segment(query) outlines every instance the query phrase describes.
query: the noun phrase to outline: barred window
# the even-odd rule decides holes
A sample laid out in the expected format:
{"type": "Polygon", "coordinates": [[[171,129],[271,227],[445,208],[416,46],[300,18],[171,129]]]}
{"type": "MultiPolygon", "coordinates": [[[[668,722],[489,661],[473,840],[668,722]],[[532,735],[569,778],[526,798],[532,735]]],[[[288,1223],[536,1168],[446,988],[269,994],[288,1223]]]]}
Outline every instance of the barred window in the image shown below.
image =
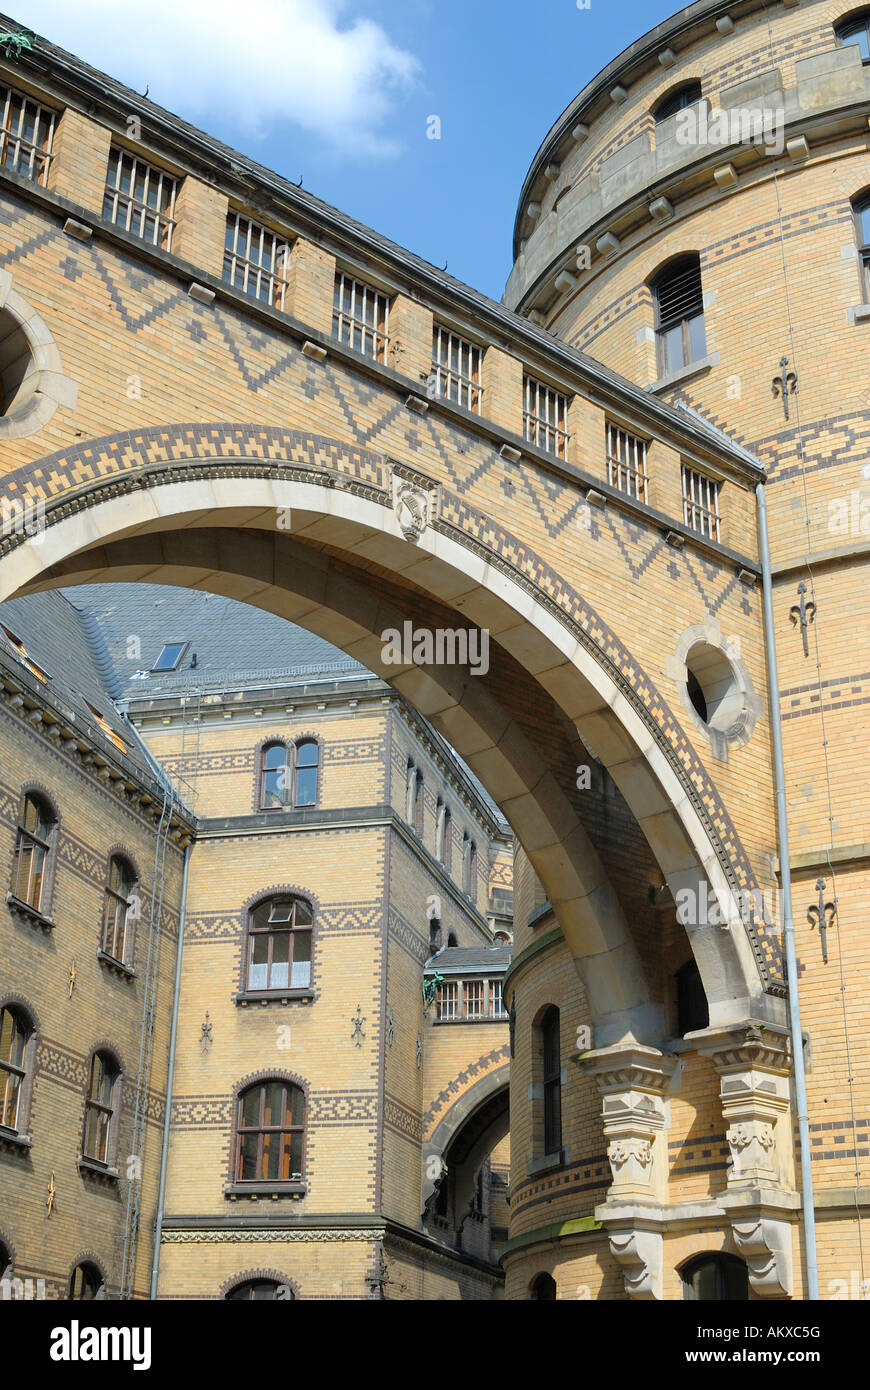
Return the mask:
{"type": "Polygon", "coordinates": [[[478,1019],[485,1017],[485,992],[483,980],[467,980],[464,985],[464,1011],[466,1019],[478,1019]]]}
{"type": "Polygon", "coordinates": [[[854,201],[852,205],[855,220],[862,288],[865,302],[870,302],[870,195],[866,195],[854,201]]]}
{"type": "Polygon", "coordinates": [[[625,430],[608,423],[606,429],[608,482],[621,492],[641,502],[647,502],[647,441],[632,435],[625,430]]]}
{"type": "Polygon", "coordinates": [[[103,207],[103,218],[149,243],[167,251],[171,250],[172,233],[175,223],[175,204],[179,180],[126,151],[116,148],[111,151],[103,207]]]}
{"type": "Polygon", "coordinates": [[[683,465],[682,472],[683,512],[685,524],[698,533],[718,542],[720,537],[718,502],[719,483],[683,465]]]}
{"type": "Polygon", "coordinates": [[[494,1018],[506,1017],[503,1001],[503,982],[501,978],[489,980],[490,1016],[494,1018]]]}
{"type": "Polygon", "coordinates": [[[685,109],[701,100],[701,83],[697,80],[691,80],[673,89],[659,102],[654,111],[654,118],[656,123],[660,123],[681,110],[685,109]]]}
{"type": "Polygon", "coordinates": [[[0,88],[0,100],[3,106],[2,123],[0,127],[0,165],[12,169],[19,174],[41,184],[45,183],[52,154],[51,148],[55,126],[55,112],[43,106],[32,98],[9,88],[0,88]]]}
{"type": "Polygon", "coordinates": [[[458,985],[456,981],[440,983],[438,992],[437,1007],[439,1021],[454,1020],[458,1017],[458,985]]]}
{"type": "Polygon", "coordinates": [[[660,374],[666,375],[703,358],[706,353],[706,340],[700,260],[698,254],[690,254],[673,260],[654,276],[650,284],[654,296],[656,309],[656,330],[660,374]]]}
{"type": "Polygon", "coordinates": [[[335,281],[334,295],[333,334],[338,340],[356,351],[381,363],[386,363],[389,326],[389,302],[386,295],[343,273],[337,273],[335,281]]]}
{"type": "Polygon", "coordinates": [[[241,291],[280,310],[284,310],[289,263],[289,244],[268,229],[237,213],[230,212],[227,220],[223,269],[223,279],[241,291]]]}
{"type": "Polygon", "coordinates": [[[526,375],[524,381],[524,410],[523,414],[524,436],[526,440],[562,459],[566,458],[568,396],[526,375]]]}
{"type": "Polygon", "coordinates": [[[446,398],[475,413],[480,413],[482,393],[481,378],[483,353],[481,348],[440,326],[435,326],[433,333],[433,347],[432,370],[437,395],[446,398]]]}

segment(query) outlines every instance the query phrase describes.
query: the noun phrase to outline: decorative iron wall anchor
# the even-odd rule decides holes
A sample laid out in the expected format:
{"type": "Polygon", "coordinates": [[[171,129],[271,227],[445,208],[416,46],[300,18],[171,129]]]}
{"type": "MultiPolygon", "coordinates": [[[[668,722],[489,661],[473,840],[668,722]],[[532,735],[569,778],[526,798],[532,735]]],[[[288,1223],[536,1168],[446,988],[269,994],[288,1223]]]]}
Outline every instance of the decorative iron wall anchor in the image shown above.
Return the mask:
{"type": "Polygon", "coordinates": [[[835,903],[824,901],[825,880],[820,877],[815,885],[818,890],[818,905],[811,905],[806,915],[812,930],[818,925],[822,950],[823,963],[828,963],[827,944],[827,930],[833,927],[836,921],[837,909],[835,903]]]}
{"type": "Polygon", "coordinates": [[[772,379],[772,389],[774,398],[781,395],[786,422],[789,420],[789,406],[788,397],[797,393],[798,379],[797,373],[793,371],[786,371],[789,359],[784,356],[780,360],[781,373],[772,379]]]}
{"type": "Polygon", "coordinates": [[[792,606],[790,610],[790,618],[793,626],[800,625],[805,658],[809,656],[807,626],[814,621],[816,606],[812,600],[807,603],[805,597],[807,590],[806,584],[802,581],[798,586],[799,604],[792,606]]]}
{"type": "Polygon", "coordinates": [[[351,1036],[352,1040],[357,1047],[361,1047],[365,1036],[363,1029],[366,1017],[361,1015],[361,1004],[356,1005],[356,1016],[352,1018],[353,1032],[351,1036]]]}
{"type": "Polygon", "coordinates": [[[210,1017],[209,1011],[206,1010],[205,1019],[201,1025],[201,1031],[199,1041],[204,1054],[213,1040],[213,1026],[210,1017]]]}

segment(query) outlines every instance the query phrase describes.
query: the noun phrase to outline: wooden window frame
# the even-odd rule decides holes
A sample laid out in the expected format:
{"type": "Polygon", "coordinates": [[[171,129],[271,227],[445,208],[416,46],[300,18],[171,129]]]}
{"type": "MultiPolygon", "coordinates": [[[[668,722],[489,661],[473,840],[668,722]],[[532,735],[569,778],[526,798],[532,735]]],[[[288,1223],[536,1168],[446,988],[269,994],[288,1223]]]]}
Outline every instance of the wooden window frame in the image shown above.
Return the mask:
{"type": "Polygon", "coordinates": [[[85,1115],[82,1142],[82,1158],[86,1163],[109,1170],[113,1167],[115,1155],[120,1105],[121,1068],[119,1059],[110,1049],[98,1048],[91,1054],[85,1100],[85,1115]],[[105,1139],[103,1156],[88,1151],[88,1144],[92,1134],[91,1117],[108,1116],[102,1128],[97,1122],[96,1134],[102,1133],[105,1139]],[[99,1063],[101,1071],[100,1081],[108,1081],[108,1099],[100,1099],[94,1096],[95,1069],[99,1063]]]}
{"type": "Polygon", "coordinates": [[[19,1136],[26,1134],[28,1126],[35,1056],[35,1022],[31,1014],[15,1000],[7,1000],[0,1005],[0,1038],[2,1038],[4,1022],[7,1015],[11,1021],[13,1043],[16,1035],[21,1039],[20,1061],[16,1062],[0,1057],[0,1131],[19,1136]],[[8,1122],[7,1110],[11,1078],[17,1079],[14,1090],[15,1115],[13,1124],[8,1122]]]}
{"type": "Polygon", "coordinates": [[[318,805],[320,793],[321,747],[317,737],[304,736],[294,741],[277,738],[268,741],[260,748],[257,804],[260,811],[273,812],[291,809],[311,809],[318,805]],[[276,804],[267,805],[265,801],[266,793],[266,779],[269,772],[283,772],[284,799],[276,804]],[[314,768],[314,800],[300,802],[299,797],[299,771],[309,771],[314,768]],[[283,768],[266,768],[266,758],[274,748],[283,748],[285,753],[283,768]],[[299,764],[299,751],[311,746],[315,751],[314,762],[299,764]]]}
{"type": "Polygon", "coordinates": [[[13,861],[13,871],[10,892],[12,899],[40,917],[47,919],[52,885],[58,818],[52,803],[37,790],[26,789],[21,796],[13,861]],[[28,844],[32,855],[35,847],[41,853],[38,900],[33,902],[33,856],[28,874],[27,895],[23,897],[18,891],[20,886],[22,853],[28,844]],[[46,822],[47,832],[44,840],[26,825],[27,803],[32,802],[46,822]]]}
{"type": "MultiPolygon", "coordinates": [[[[303,1087],[285,1077],[276,1075],[251,1082],[238,1092],[236,1099],[233,1177],[233,1183],[241,1187],[293,1187],[305,1182],[307,1097],[303,1087]],[[285,1148],[281,1137],[295,1133],[301,1134],[300,1159],[300,1172],[286,1177],[262,1177],[266,1135],[277,1135],[281,1153],[285,1148]],[[267,1088],[276,1084],[291,1092],[298,1092],[302,1099],[302,1120],[300,1124],[264,1125],[267,1088]],[[257,1168],[259,1176],[252,1178],[242,1178],[243,1146],[244,1137],[257,1133],[257,1168]],[[259,1122],[256,1126],[245,1126],[244,1121],[245,1099],[253,1089],[260,1091],[259,1122]]],[[[289,1110],[292,1116],[292,1100],[289,1110]]]]}
{"type": "Polygon", "coordinates": [[[100,949],[105,954],[122,965],[129,966],[133,955],[132,949],[137,915],[130,916],[130,909],[138,900],[139,877],[132,862],[124,854],[113,854],[109,860],[104,895],[103,918],[100,949]],[[120,865],[128,872],[130,880],[130,894],[125,899],[112,885],[112,874],[114,865],[120,865]],[[122,947],[120,954],[116,951],[118,934],[117,920],[118,912],[123,905],[124,923],[121,929],[122,947]],[[109,910],[114,907],[114,924],[109,941],[109,910]]]}
{"type": "Polygon", "coordinates": [[[268,998],[285,998],[297,995],[310,995],[312,988],[315,917],[312,903],[300,895],[289,892],[285,894],[278,893],[266,898],[262,898],[249,909],[243,967],[242,994],[249,997],[268,998]],[[288,935],[287,985],[274,987],[270,982],[265,987],[251,984],[255,941],[264,937],[268,938],[266,967],[268,983],[272,975],[275,939],[279,935],[288,935]],[[296,937],[308,936],[308,981],[304,984],[292,984],[296,937]],[[286,904],[290,906],[290,917],[283,919],[275,917],[276,908],[286,904]],[[263,926],[255,925],[255,914],[269,908],[269,914],[263,926]],[[297,909],[301,905],[309,915],[310,922],[296,922],[297,909]]]}
{"type": "Polygon", "coordinates": [[[659,376],[668,376],[690,368],[694,363],[703,361],[707,352],[706,329],[706,315],[703,303],[703,279],[699,256],[695,253],[688,253],[674,258],[659,269],[648,282],[652,292],[655,308],[655,331],[659,376]],[[697,280],[699,312],[691,314],[681,307],[679,313],[670,312],[665,319],[662,311],[662,291],[664,286],[678,277],[697,271],[697,280]],[[675,329],[680,329],[681,361],[675,364],[669,361],[668,339],[675,329]],[[700,319],[703,338],[703,351],[695,355],[692,343],[693,327],[700,319]]]}

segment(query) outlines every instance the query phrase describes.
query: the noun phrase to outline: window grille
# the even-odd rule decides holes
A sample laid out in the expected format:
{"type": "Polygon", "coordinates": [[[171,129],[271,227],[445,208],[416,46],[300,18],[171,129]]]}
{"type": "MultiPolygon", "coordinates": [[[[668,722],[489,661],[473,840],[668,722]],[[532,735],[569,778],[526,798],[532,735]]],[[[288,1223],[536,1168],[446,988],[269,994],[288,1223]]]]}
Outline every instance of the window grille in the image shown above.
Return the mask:
{"type": "Polygon", "coordinates": [[[503,982],[501,978],[489,980],[490,1016],[494,1018],[500,1018],[506,1016],[503,1003],[503,982]]]}
{"type": "Polygon", "coordinates": [[[480,413],[482,393],[481,379],[483,354],[482,349],[444,328],[436,326],[433,333],[433,353],[432,368],[437,396],[446,398],[475,413],[480,413]]]}
{"type": "Polygon", "coordinates": [[[465,998],[464,1002],[465,1006],[464,1012],[467,1019],[477,1019],[485,1017],[485,986],[483,980],[470,980],[465,982],[464,989],[465,998]]]}
{"type": "Polygon", "coordinates": [[[524,410],[523,414],[524,436],[527,441],[561,458],[565,459],[568,438],[567,427],[568,397],[526,375],[524,379],[524,410]]]}
{"type": "Polygon", "coordinates": [[[455,1020],[458,1015],[458,984],[454,982],[442,982],[439,987],[438,1000],[438,1017],[439,1021],[455,1020]]]}
{"type": "Polygon", "coordinates": [[[40,184],[45,183],[52,154],[51,149],[55,126],[55,112],[42,106],[34,99],[12,89],[0,87],[0,101],[2,105],[2,123],[0,127],[0,166],[12,169],[19,174],[40,184]]]}
{"type": "Polygon", "coordinates": [[[279,310],[284,310],[289,266],[289,244],[267,228],[238,213],[231,212],[227,220],[223,269],[223,279],[235,288],[279,310]]]}
{"type": "Polygon", "coordinates": [[[150,244],[171,251],[172,232],[175,225],[175,204],[179,180],[122,149],[115,149],[110,153],[109,170],[103,204],[103,217],[150,244]]]}
{"type": "Polygon", "coordinates": [[[336,276],[334,294],[333,334],[341,342],[360,353],[382,363],[386,363],[389,325],[389,302],[386,295],[347,275],[340,273],[336,276]]]}
{"type": "Polygon", "coordinates": [[[718,542],[720,537],[718,502],[719,483],[683,465],[682,472],[683,512],[685,524],[698,533],[718,542]]]}
{"type": "Polygon", "coordinates": [[[621,492],[641,502],[647,502],[647,442],[612,424],[606,426],[608,482],[621,492]]]}

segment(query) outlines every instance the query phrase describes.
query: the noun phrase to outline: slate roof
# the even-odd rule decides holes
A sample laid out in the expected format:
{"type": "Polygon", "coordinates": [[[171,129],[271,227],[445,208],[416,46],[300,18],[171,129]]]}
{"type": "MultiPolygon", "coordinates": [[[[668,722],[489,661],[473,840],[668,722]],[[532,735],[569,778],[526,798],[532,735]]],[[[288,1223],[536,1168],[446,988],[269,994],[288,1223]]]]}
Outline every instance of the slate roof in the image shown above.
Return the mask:
{"type": "Polygon", "coordinates": [[[425,970],[430,973],[437,972],[443,974],[468,974],[494,970],[498,972],[505,970],[510,964],[512,956],[512,945],[499,945],[464,947],[445,947],[426,962],[425,970]]]}

